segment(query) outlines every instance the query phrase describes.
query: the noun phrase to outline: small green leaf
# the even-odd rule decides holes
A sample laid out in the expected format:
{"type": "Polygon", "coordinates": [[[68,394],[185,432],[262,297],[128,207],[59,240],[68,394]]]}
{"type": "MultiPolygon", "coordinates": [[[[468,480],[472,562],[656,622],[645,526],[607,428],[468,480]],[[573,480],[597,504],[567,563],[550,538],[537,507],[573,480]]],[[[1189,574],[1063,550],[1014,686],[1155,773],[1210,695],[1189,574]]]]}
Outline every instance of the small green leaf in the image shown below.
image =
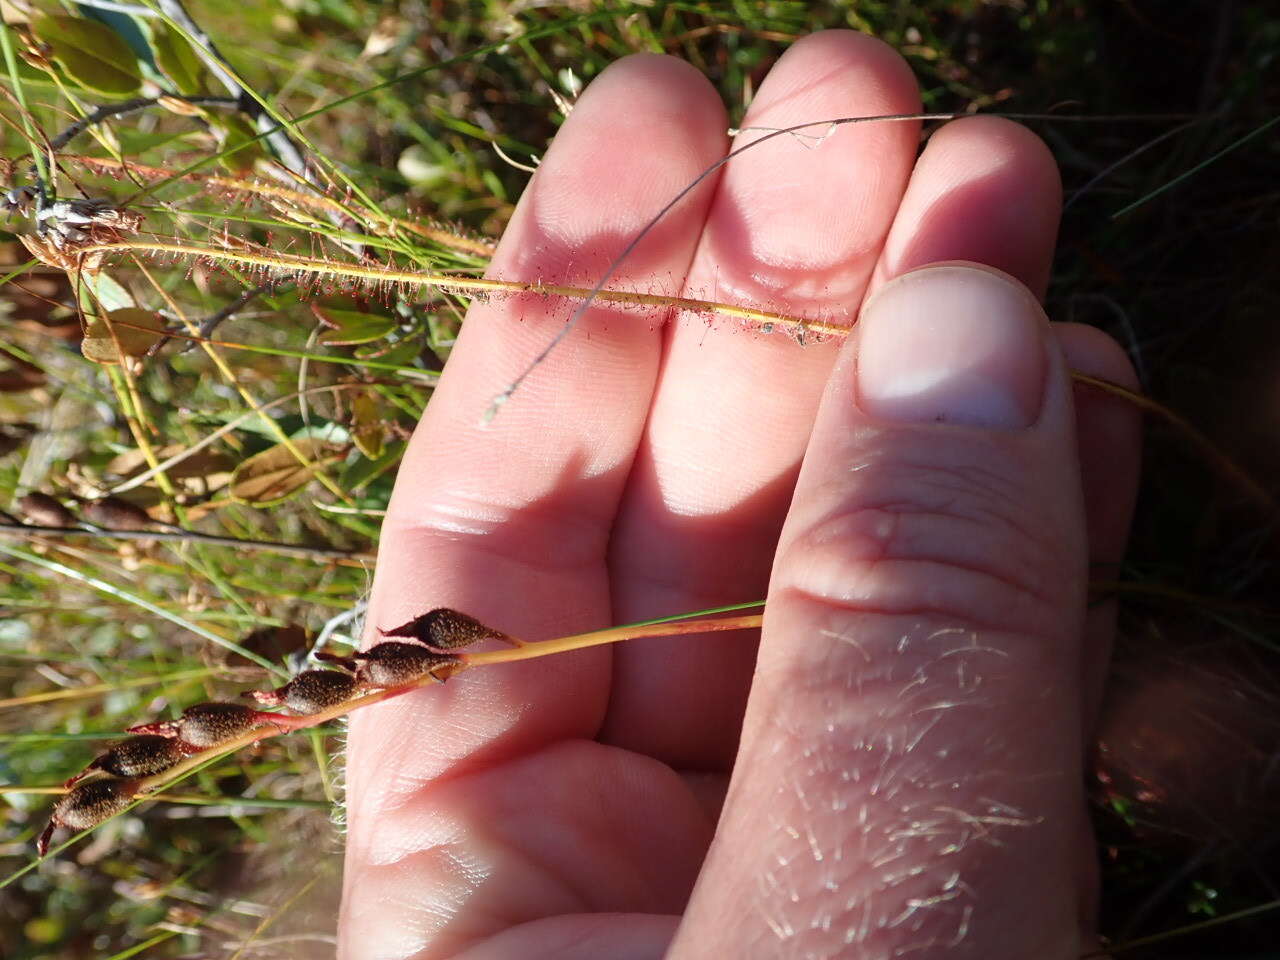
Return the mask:
{"type": "Polygon", "coordinates": [[[152,27],[152,45],[159,68],[173,83],[178,92],[190,96],[204,93],[203,79],[207,70],[187,40],[165,23],[154,23],[152,27]]]}
{"type": "Polygon", "coordinates": [[[339,483],[344,489],[354,494],[360,491],[386,472],[396,468],[404,454],[407,444],[402,441],[392,441],[385,444],[381,456],[373,461],[363,456],[357,458],[340,474],[339,483]]]}
{"type": "Polygon", "coordinates": [[[79,298],[82,311],[89,315],[95,315],[103,310],[110,311],[136,307],[136,301],[126,288],[103,270],[92,274],[86,271],[79,274],[77,278],[81,286],[79,298]],[[87,299],[83,293],[88,293],[87,299]]]}
{"type": "Polygon", "coordinates": [[[123,38],[110,28],[98,22],[69,16],[49,16],[38,21],[33,28],[36,37],[51,48],[51,57],[72,81],[89,90],[109,96],[127,96],[137,92],[141,84],[141,74],[137,58],[123,38]]]}
{"type": "Polygon", "coordinates": [[[324,307],[316,305],[312,310],[331,329],[320,336],[319,342],[327,346],[343,346],[369,343],[381,339],[394,330],[397,325],[395,318],[362,312],[324,307]]]}

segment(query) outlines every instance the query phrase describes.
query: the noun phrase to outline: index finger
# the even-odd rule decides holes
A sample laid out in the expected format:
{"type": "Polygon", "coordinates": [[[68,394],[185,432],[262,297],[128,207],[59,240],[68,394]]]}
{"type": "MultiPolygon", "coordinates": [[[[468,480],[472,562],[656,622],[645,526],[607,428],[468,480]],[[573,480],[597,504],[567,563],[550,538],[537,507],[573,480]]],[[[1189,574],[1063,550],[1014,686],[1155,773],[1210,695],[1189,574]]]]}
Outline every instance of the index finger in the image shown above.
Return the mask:
{"type": "MultiPolygon", "coordinates": [[[[594,307],[487,428],[479,424],[486,407],[548,342],[573,308],[561,299],[524,295],[472,307],[456,348],[404,459],[381,539],[368,626],[389,628],[436,606],[453,606],[511,635],[535,639],[605,626],[611,617],[604,558],[614,513],[648,409],[659,357],[662,313],[594,307]]],[[[526,191],[489,269],[493,277],[589,286],[665,201],[723,154],[726,121],[714,90],[691,67],[667,57],[628,57],[604,73],[583,95],[526,191]]],[[[594,737],[608,696],[609,653],[597,650],[467,674],[445,688],[417,691],[361,712],[351,721],[348,770],[350,828],[343,924],[345,943],[379,935],[376,909],[362,898],[361,883],[374,891],[387,882],[421,891],[424,878],[401,860],[406,838],[395,813],[440,777],[476,763],[494,764],[567,737],[594,737]]],[[[711,190],[704,188],[670,213],[632,254],[620,275],[666,278],[676,293],[698,238],[711,190]]]]}

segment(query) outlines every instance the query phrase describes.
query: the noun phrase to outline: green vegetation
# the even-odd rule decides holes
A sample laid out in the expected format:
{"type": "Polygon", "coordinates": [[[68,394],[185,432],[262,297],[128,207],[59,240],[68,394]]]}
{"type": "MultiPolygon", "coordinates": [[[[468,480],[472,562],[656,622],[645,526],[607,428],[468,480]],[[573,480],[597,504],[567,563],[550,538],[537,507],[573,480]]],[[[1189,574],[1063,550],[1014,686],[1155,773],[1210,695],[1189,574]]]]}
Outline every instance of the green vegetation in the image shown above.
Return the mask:
{"type": "MultiPolygon", "coordinates": [[[[1068,199],[1049,315],[1104,327],[1130,349],[1148,393],[1194,423],[1269,490],[1280,466],[1280,284],[1276,284],[1280,90],[1265,81],[1280,56],[1280,24],[1266,3],[928,0],[900,2],[506,2],[502,0],[282,0],[278,4],[193,0],[186,7],[254,95],[236,105],[177,24],[40,2],[6,3],[0,137],[4,189],[29,185],[32,165],[50,176],[49,140],[105,104],[164,91],[185,96],[97,121],[56,151],[57,196],[107,198],[146,218],[143,237],[236,253],[271,251],[335,266],[329,274],[302,276],[209,257],[114,254],[78,280],[32,259],[19,241],[33,221],[15,216],[0,245],[0,507],[16,514],[24,493],[47,492],[100,527],[126,527],[120,514],[94,518],[79,499],[114,493],[167,525],[127,539],[3,532],[0,547],[0,883],[29,864],[51,797],[22,789],[60,784],[128,725],[255,687],[275,686],[326,623],[352,609],[369,587],[379,523],[407,437],[425,405],[469,300],[458,289],[356,283],[340,269],[362,250],[407,272],[479,276],[523,186],[577,91],[616,58],[635,51],[671,52],[708,73],[736,121],[772,61],[798,36],[832,25],[867,31],[900,48],[919,76],[926,110],[1114,115],[1113,123],[1033,123],[1060,160],[1068,199]],[[323,195],[264,176],[264,162],[290,144],[316,165],[323,195]]],[[[1276,901],[1273,757],[1279,755],[1275,518],[1266,516],[1172,430],[1153,427],[1132,556],[1122,571],[1097,571],[1124,599],[1116,689],[1137,692],[1154,677],[1179,676],[1199,697],[1175,738],[1224,747],[1208,809],[1183,795],[1183,780],[1114,782],[1099,805],[1106,933],[1122,942],[1188,926],[1181,938],[1123,956],[1239,956],[1280,938],[1280,909],[1201,929],[1195,925],[1276,901]]],[[[342,839],[330,820],[341,790],[340,732],[330,727],[280,737],[199,770],[161,801],[112,820],[73,849],[0,887],[0,956],[16,958],[231,956],[252,937],[252,956],[331,957],[342,839]]],[[[129,234],[128,225],[98,220],[91,240],[129,234]]]]}

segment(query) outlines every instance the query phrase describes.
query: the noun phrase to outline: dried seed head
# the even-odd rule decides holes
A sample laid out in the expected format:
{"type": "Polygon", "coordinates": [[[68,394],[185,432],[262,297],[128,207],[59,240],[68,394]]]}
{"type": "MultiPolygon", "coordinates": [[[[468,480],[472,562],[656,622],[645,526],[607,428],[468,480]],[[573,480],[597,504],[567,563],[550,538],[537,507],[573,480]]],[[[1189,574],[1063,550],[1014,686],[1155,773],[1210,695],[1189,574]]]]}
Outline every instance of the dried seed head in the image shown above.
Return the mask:
{"type": "Polygon", "coordinates": [[[435,669],[444,665],[457,663],[457,657],[447,654],[438,653],[416,644],[387,641],[376,645],[368,650],[353,655],[352,659],[358,662],[357,678],[375,687],[396,687],[416,681],[428,674],[440,679],[435,673],[435,669]]]}
{"type": "Polygon", "coordinates": [[[199,749],[216,747],[249,731],[270,722],[270,715],[243,705],[223,702],[209,702],[188,707],[177,720],[138,725],[128,728],[130,733],[149,734],[178,739],[182,746],[199,749]]]}
{"type": "Polygon", "coordinates": [[[47,494],[33,491],[21,498],[16,505],[18,511],[25,520],[37,525],[55,527],[73,527],[78,525],[75,515],[58,500],[47,494]]]}
{"type": "Polygon", "coordinates": [[[138,786],[137,781],[131,780],[102,779],[89,782],[76,787],[61,798],[54,807],[49,824],[36,842],[40,857],[46,853],[51,836],[56,828],[63,826],[73,830],[84,830],[97,825],[128,807],[132,802],[138,786]]]}
{"type": "Polygon", "coordinates": [[[352,696],[357,686],[356,678],[348,674],[331,670],[309,670],[301,673],[281,688],[271,691],[253,691],[249,694],[261,703],[271,705],[283,704],[297,714],[310,715],[341,703],[352,696]]]}
{"type": "Polygon", "coordinates": [[[264,715],[260,712],[238,704],[218,702],[193,705],[186,709],[177,723],[178,736],[189,745],[204,748],[217,746],[264,724],[264,715]]]}
{"type": "Polygon", "coordinates": [[[116,530],[135,531],[147,529],[155,525],[155,521],[138,505],[117,497],[108,497],[85,502],[82,507],[83,516],[91,523],[104,528],[116,530]]]}
{"type": "Polygon", "coordinates": [[[66,783],[69,787],[92,770],[101,770],[116,777],[144,777],[163,772],[175,765],[185,756],[180,740],[156,734],[149,734],[129,738],[113,746],[105,753],[97,758],[80,774],[66,783]]]}
{"type": "Polygon", "coordinates": [[[487,639],[497,639],[509,642],[507,635],[487,627],[473,618],[450,608],[436,608],[398,627],[380,632],[387,636],[411,637],[434,648],[446,650],[462,647],[487,639]]]}

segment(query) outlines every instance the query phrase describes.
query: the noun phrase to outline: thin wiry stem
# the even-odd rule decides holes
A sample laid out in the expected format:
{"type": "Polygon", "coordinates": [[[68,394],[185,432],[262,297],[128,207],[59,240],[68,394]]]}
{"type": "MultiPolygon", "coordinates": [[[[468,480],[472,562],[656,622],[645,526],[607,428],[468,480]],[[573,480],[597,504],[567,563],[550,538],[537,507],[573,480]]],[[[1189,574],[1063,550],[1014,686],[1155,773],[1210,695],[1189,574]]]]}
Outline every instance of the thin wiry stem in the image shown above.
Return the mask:
{"type": "Polygon", "coordinates": [[[1208,118],[1196,118],[1173,127],[1141,145],[1105,167],[1079,188],[1064,202],[1062,209],[1064,215],[1074,204],[1087,194],[1099,183],[1117,170],[1142,154],[1184,131],[1202,122],[1208,118]]]}
{"type": "Polygon", "coordinates": [[[532,659],[557,653],[566,652],[643,637],[671,636],[675,633],[718,632],[761,627],[763,614],[751,614],[703,621],[689,621],[679,624],[682,629],[675,631],[671,623],[618,627],[529,644],[514,649],[474,654],[461,654],[460,658],[469,667],[483,666],[532,659]]]}
{"type": "Polygon", "coordinates": [[[1196,164],[1191,168],[1112,214],[1110,219],[1117,220],[1131,212],[1135,209],[1176,186],[1208,166],[1252,140],[1260,136],[1280,122],[1280,113],[1265,123],[1234,141],[1230,144],[1196,164]]]}
{"type": "Polygon", "coordinates": [[[1072,370],[1071,375],[1074,381],[1109,394],[1134,405],[1145,412],[1158,416],[1189,440],[1214,468],[1239,486],[1272,518],[1280,511],[1280,506],[1270,492],[1214,444],[1211,439],[1178,413],[1149,397],[1114,383],[1072,370]]]}

